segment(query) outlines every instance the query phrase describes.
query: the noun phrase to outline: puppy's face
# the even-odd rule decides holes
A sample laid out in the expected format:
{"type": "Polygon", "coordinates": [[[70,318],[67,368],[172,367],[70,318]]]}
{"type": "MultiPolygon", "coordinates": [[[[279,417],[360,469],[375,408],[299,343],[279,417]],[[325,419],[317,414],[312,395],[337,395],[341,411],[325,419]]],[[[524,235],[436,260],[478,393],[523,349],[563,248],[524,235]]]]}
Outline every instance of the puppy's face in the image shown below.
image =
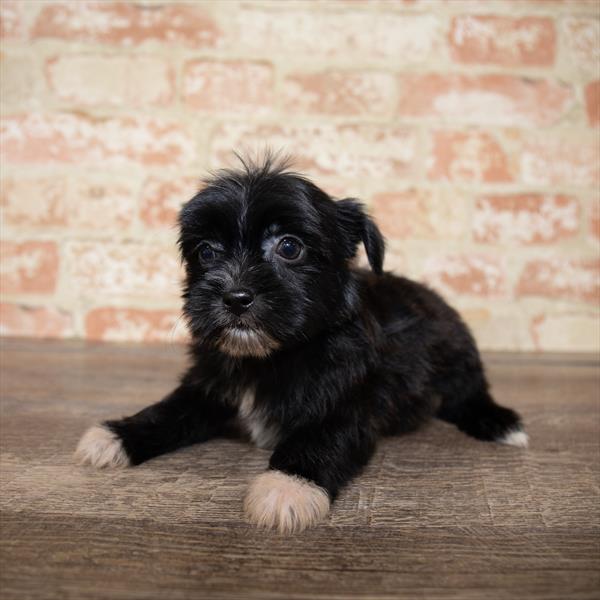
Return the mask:
{"type": "Polygon", "coordinates": [[[264,357],[279,349],[310,338],[353,308],[354,297],[348,262],[355,254],[358,243],[364,240],[371,265],[379,273],[383,257],[383,241],[378,231],[356,202],[350,200],[335,202],[322,191],[304,178],[267,164],[261,167],[251,166],[244,170],[222,172],[207,183],[206,187],[183,207],[180,217],[180,245],[187,275],[184,293],[184,309],[194,339],[234,357],[264,357]]]}

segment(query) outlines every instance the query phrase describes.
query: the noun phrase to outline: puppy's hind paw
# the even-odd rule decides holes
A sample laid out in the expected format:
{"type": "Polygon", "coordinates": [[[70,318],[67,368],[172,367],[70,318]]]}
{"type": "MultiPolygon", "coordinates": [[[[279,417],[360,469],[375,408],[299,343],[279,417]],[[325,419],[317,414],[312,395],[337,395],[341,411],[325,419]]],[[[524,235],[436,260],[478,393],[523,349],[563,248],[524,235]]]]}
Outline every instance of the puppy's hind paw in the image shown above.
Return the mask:
{"type": "Polygon", "coordinates": [[[314,483],[302,478],[286,474],[280,471],[269,471],[257,477],[252,483],[244,502],[244,510],[249,521],[261,528],[275,529],[284,534],[296,533],[315,525],[324,519],[329,512],[330,504],[329,495],[325,490],[314,483]]]}
{"type": "Polygon", "coordinates": [[[522,428],[518,427],[512,429],[508,431],[501,437],[496,440],[498,442],[504,444],[522,448],[527,448],[529,444],[529,437],[525,431],[522,428]]]}
{"type": "Polygon", "coordinates": [[[75,453],[75,458],[80,464],[93,466],[99,468],[109,467],[110,468],[125,467],[130,465],[130,461],[119,437],[104,425],[95,425],[86,431],[80,440],[75,453]]]}

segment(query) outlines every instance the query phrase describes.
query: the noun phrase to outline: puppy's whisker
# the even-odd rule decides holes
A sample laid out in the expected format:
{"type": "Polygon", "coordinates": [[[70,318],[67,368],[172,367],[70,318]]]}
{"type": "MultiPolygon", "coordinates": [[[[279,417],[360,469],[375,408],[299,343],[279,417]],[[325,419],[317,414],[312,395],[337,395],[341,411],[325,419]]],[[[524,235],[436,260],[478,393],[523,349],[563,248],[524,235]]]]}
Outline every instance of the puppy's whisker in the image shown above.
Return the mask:
{"type": "Polygon", "coordinates": [[[187,327],[185,322],[185,318],[183,314],[179,314],[171,328],[169,333],[168,340],[169,345],[175,345],[175,338],[177,331],[180,327],[187,330],[187,327]]]}

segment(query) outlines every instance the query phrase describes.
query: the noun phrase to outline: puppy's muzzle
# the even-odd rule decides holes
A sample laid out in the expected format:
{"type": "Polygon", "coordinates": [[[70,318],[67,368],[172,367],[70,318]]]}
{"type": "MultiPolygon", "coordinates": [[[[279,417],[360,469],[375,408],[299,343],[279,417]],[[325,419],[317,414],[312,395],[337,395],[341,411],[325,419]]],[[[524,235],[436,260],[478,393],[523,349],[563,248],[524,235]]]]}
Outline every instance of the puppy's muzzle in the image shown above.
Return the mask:
{"type": "Polygon", "coordinates": [[[223,302],[229,311],[237,316],[241,315],[248,310],[254,301],[254,295],[249,290],[243,289],[227,291],[223,296],[223,302]]]}

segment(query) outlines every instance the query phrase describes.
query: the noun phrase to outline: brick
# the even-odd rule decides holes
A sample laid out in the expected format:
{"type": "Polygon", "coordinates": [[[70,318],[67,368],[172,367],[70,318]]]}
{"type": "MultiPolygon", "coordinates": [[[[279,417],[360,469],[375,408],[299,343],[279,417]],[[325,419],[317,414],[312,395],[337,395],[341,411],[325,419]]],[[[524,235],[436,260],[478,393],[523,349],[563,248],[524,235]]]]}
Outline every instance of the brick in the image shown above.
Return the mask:
{"type": "Polygon", "coordinates": [[[0,37],[3,39],[18,39],[23,37],[25,32],[24,17],[23,13],[24,3],[22,0],[3,0],[0,4],[0,37]]]}
{"type": "Polygon", "coordinates": [[[85,332],[88,339],[108,341],[163,342],[183,341],[188,338],[184,322],[180,312],[169,310],[154,310],[127,308],[101,307],[90,311],[85,317],[85,332]]]}
{"type": "Polygon", "coordinates": [[[425,281],[436,289],[450,297],[455,294],[460,294],[487,297],[503,296],[506,292],[506,278],[504,266],[498,259],[487,256],[469,255],[449,255],[429,258],[425,263],[423,274],[425,281]]]}
{"type": "Polygon", "coordinates": [[[522,272],[517,288],[517,295],[522,296],[535,296],[550,299],[577,301],[597,304],[600,300],[600,261],[594,260],[580,260],[560,258],[553,259],[539,259],[528,262],[522,272]]]}
{"type": "Polygon", "coordinates": [[[182,205],[193,197],[200,190],[200,180],[194,177],[166,178],[151,177],[145,183],[142,191],[140,213],[141,220],[149,227],[166,227],[175,228],[177,221],[177,217],[182,205]]]}
{"type": "Polygon", "coordinates": [[[467,123],[518,126],[545,126],[554,124],[569,111],[575,101],[572,89],[567,85],[548,80],[530,79],[508,75],[486,75],[404,74],[399,77],[399,91],[398,113],[400,117],[447,119],[467,123]]]}
{"type": "Polygon", "coordinates": [[[530,333],[536,350],[542,351],[569,352],[575,348],[580,352],[591,352],[598,353],[600,349],[600,320],[597,314],[589,313],[543,314],[534,315],[531,320],[530,333]]]}
{"type": "Polygon", "coordinates": [[[195,157],[195,148],[193,140],[179,123],[148,117],[130,117],[96,118],[66,113],[48,115],[33,113],[2,118],[0,124],[0,133],[3,139],[0,156],[5,161],[15,163],[58,163],[95,164],[103,167],[130,164],[140,164],[152,166],[169,165],[180,165],[188,163],[195,157]]]}
{"type": "Polygon", "coordinates": [[[225,124],[214,133],[211,151],[211,163],[214,167],[232,163],[232,147],[255,154],[262,152],[266,148],[283,149],[295,158],[294,167],[314,177],[334,175],[341,177],[366,177],[405,176],[414,171],[417,165],[418,136],[414,130],[403,127],[356,125],[309,124],[293,126],[225,124]]]}
{"type": "MultiPolygon", "coordinates": [[[[397,274],[407,274],[410,267],[410,264],[406,254],[397,244],[388,244],[385,256],[385,270],[393,272],[397,274]]],[[[357,266],[363,268],[370,269],[366,255],[363,248],[359,247],[357,266]]]]}
{"type": "Polygon", "coordinates": [[[104,228],[114,230],[123,230],[130,226],[137,208],[134,186],[126,180],[115,183],[100,175],[88,176],[58,176],[35,178],[9,178],[2,182],[0,193],[0,204],[2,208],[4,224],[25,227],[71,227],[85,229],[93,229],[104,228]]]}
{"type": "Polygon", "coordinates": [[[473,219],[473,234],[475,241],[483,243],[521,244],[550,243],[574,237],[579,229],[580,213],[577,199],[568,196],[558,195],[516,194],[508,196],[495,196],[479,198],[476,203],[473,219]]]}
{"type": "Polygon", "coordinates": [[[317,11],[312,8],[301,10],[288,8],[284,11],[242,7],[232,14],[232,43],[247,51],[269,57],[281,55],[301,56],[304,61],[317,57],[336,57],[346,60],[372,61],[387,58],[394,60],[401,56],[405,62],[414,63],[422,62],[433,56],[438,47],[437,41],[441,27],[438,18],[432,14],[410,15],[378,12],[344,11],[317,11]]]}
{"type": "Polygon", "coordinates": [[[372,213],[387,239],[449,239],[461,237],[464,233],[465,227],[465,206],[461,200],[450,196],[447,192],[439,190],[434,191],[423,189],[411,189],[403,191],[384,193],[375,195],[370,205],[372,213]]]}
{"type": "MultiPolygon", "coordinates": [[[[527,326],[521,322],[518,314],[516,314],[510,309],[491,310],[487,308],[463,306],[458,307],[461,316],[473,333],[479,347],[486,350],[510,350],[523,349],[524,335],[523,331],[527,326]]],[[[469,303],[473,301],[469,299],[469,303]]]]}
{"type": "Polygon", "coordinates": [[[512,181],[515,177],[515,167],[499,141],[492,133],[477,131],[435,131],[433,135],[433,144],[432,153],[426,162],[429,179],[462,182],[495,183],[512,181]]]}
{"type": "Polygon", "coordinates": [[[1,71],[0,84],[0,96],[4,106],[12,104],[20,110],[26,107],[32,107],[37,104],[39,105],[40,89],[35,60],[31,55],[17,54],[8,53],[3,51],[0,55],[0,67],[1,71]]]}
{"type": "Polygon", "coordinates": [[[124,2],[100,2],[78,1],[76,2],[54,2],[43,7],[39,14],[32,30],[32,38],[52,38],[70,41],[90,42],[130,46],[141,44],[145,42],[156,42],[172,45],[183,45],[195,48],[215,47],[220,35],[216,22],[200,7],[193,3],[175,3],[158,5],[124,2]]]}
{"type": "Polygon", "coordinates": [[[265,112],[272,108],[274,101],[274,74],[272,65],[264,62],[193,60],[186,63],[184,68],[183,89],[183,98],[186,104],[195,109],[214,112],[230,111],[234,112],[243,111],[257,113],[265,112]]]}
{"type": "Polygon", "coordinates": [[[319,186],[334,199],[339,199],[356,196],[357,191],[357,187],[355,182],[341,180],[335,178],[322,178],[319,182],[319,186]]]}
{"type": "Polygon", "coordinates": [[[589,232],[590,237],[596,241],[600,242],[600,198],[598,198],[594,200],[593,199],[590,213],[589,232]]]}
{"type": "Polygon", "coordinates": [[[588,84],[585,88],[585,95],[586,109],[589,125],[596,126],[600,125],[600,80],[597,80],[588,84]]]}
{"type": "Polygon", "coordinates": [[[392,110],[395,94],[395,82],[393,76],[382,73],[362,71],[358,72],[335,70],[316,73],[298,73],[290,75],[285,79],[283,90],[285,108],[289,111],[316,114],[363,116],[367,115],[380,116],[392,110]]]}
{"type": "Polygon", "coordinates": [[[103,105],[121,106],[166,105],[173,101],[175,93],[174,88],[174,73],[167,61],[159,58],[138,56],[134,57],[78,54],[53,57],[46,62],[45,73],[49,88],[58,99],[84,106],[103,105]]]}
{"type": "Polygon", "coordinates": [[[59,256],[56,243],[47,241],[28,241],[22,242],[2,241],[0,255],[2,259],[0,266],[1,282],[1,287],[3,294],[20,293],[47,294],[55,291],[57,281],[59,264],[59,256]]]}
{"type": "Polygon", "coordinates": [[[572,138],[545,133],[533,136],[524,134],[521,139],[520,160],[520,178],[524,183],[539,185],[560,185],[596,187],[600,181],[600,146],[595,136],[578,135],[572,138]]]}
{"type": "Polygon", "coordinates": [[[596,18],[568,17],[562,21],[561,27],[563,46],[563,51],[570,68],[577,72],[591,74],[597,77],[600,58],[600,21],[596,18]]]}
{"type": "Polygon", "coordinates": [[[505,66],[548,66],[553,64],[556,50],[556,35],[553,20],[545,17],[525,17],[517,18],[498,16],[461,15],[453,18],[449,37],[451,53],[454,60],[468,64],[493,64],[505,66]]]}
{"type": "Polygon", "coordinates": [[[161,247],[154,244],[124,243],[89,243],[71,242],[66,249],[66,264],[67,276],[72,286],[82,294],[88,293],[96,296],[115,297],[119,295],[141,298],[161,298],[176,299],[179,293],[181,270],[175,246],[161,247]]]}
{"type": "Polygon", "coordinates": [[[0,335],[5,336],[45,338],[65,338],[73,335],[72,317],[69,313],[53,307],[37,307],[25,305],[2,303],[0,307],[0,335]]]}
{"type": "Polygon", "coordinates": [[[66,178],[50,177],[49,178],[37,179],[26,178],[20,179],[9,179],[1,182],[0,195],[0,204],[2,208],[3,223],[8,225],[55,226],[63,226],[67,224],[67,209],[62,200],[66,195],[66,178]]]}

